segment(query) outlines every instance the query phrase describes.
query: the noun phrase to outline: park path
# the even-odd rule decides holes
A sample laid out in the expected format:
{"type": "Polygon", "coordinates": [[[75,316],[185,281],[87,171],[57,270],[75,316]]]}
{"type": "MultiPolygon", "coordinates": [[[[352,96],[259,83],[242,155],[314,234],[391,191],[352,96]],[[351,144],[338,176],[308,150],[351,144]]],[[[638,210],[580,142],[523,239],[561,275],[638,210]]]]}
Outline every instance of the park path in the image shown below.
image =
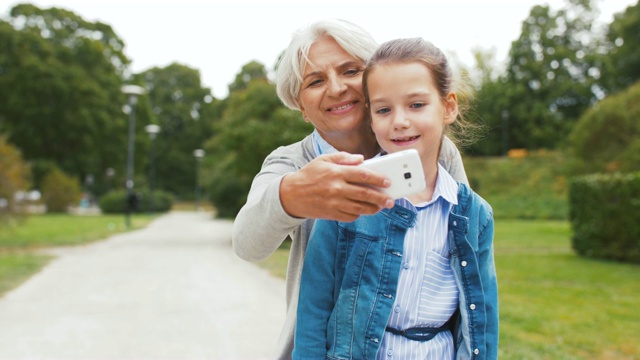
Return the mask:
{"type": "Polygon", "coordinates": [[[267,359],[272,355],[285,315],[285,281],[273,277],[257,266],[239,259],[232,251],[230,242],[232,222],[214,219],[207,212],[172,212],[157,219],[144,229],[114,236],[98,243],[65,249],[46,267],[20,287],[0,298],[0,359],[129,359],[224,359],[267,359]]]}

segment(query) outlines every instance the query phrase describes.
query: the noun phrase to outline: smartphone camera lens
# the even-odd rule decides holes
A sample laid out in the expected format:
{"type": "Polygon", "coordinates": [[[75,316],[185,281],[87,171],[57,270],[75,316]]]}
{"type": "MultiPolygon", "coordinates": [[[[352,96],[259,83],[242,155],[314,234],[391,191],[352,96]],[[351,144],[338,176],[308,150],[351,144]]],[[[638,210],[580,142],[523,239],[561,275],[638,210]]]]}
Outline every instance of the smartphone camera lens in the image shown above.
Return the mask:
{"type": "Polygon", "coordinates": [[[406,172],[405,174],[404,172],[404,177],[405,179],[409,179],[411,178],[411,174],[410,172],[406,172]]]}

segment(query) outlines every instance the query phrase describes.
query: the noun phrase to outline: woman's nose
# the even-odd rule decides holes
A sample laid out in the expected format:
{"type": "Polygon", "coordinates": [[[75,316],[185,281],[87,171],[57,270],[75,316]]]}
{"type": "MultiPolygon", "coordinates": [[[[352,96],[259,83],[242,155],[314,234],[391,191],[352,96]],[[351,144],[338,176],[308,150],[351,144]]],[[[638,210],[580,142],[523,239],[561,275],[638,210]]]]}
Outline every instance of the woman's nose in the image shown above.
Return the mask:
{"type": "Polygon", "coordinates": [[[330,76],[328,80],[329,86],[329,90],[330,94],[335,95],[339,94],[345,91],[347,87],[346,84],[340,77],[336,76],[330,76]]]}

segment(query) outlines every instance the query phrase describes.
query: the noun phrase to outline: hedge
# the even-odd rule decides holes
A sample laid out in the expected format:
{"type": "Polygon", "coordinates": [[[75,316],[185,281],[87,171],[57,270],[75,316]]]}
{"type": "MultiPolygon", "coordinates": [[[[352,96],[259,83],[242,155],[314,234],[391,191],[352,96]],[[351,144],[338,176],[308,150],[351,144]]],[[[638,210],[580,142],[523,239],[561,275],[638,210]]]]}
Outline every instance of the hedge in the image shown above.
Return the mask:
{"type": "MultiPolygon", "coordinates": [[[[142,213],[149,212],[166,212],[171,209],[174,200],[172,195],[166,192],[160,191],[149,192],[145,190],[140,192],[135,193],[136,199],[132,206],[132,212],[142,213]]],[[[127,193],[123,190],[109,192],[101,197],[99,203],[100,208],[103,213],[126,213],[126,205],[127,193]]]]}
{"type": "Polygon", "coordinates": [[[640,264],[640,172],[634,173],[595,174],[573,178],[569,181],[569,216],[573,232],[572,239],[572,247],[579,255],[596,258],[615,260],[640,264]]]}

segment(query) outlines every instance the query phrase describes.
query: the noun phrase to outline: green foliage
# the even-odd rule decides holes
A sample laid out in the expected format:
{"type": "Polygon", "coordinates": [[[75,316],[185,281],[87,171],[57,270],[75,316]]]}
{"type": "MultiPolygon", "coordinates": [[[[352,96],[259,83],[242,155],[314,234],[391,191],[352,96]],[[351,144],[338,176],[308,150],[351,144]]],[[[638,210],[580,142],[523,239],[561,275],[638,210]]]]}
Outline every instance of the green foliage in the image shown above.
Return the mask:
{"type": "Polygon", "coordinates": [[[614,93],[622,90],[630,86],[634,83],[640,80],[640,37],[637,36],[640,32],[640,1],[634,5],[630,6],[622,13],[615,14],[614,21],[610,24],[607,36],[608,41],[607,52],[600,57],[603,75],[602,78],[603,87],[610,93],[614,93]]]}
{"type": "Polygon", "coordinates": [[[205,181],[210,200],[217,210],[218,216],[225,218],[234,217],[245,202],[253,178],[259,171],[266,156],[278,147],[298,141],[314,129],[302,120],[300,114],[293,112],[282,105],[277,97],[274,86],[261,78],[250,81],[245,90],[237,90],[229,95],[222,119],[215,128],[215,134],[206,145],[208,157],[207,161],[203,163],[206,167],[205,181]]]}
{"type": "MultiPolygon", "coordinates": [[[[194,149],[202,148],[206,140],[211,137],[213,129],[213,123],[218,117],[217,101],[212,97],[210,89],[203,87],[200,80],[200,72],[195,69],[175,63],[163,68],[152,68],[138,75],[140,80],[148,90],[146,97],[155,118],[154,123],[160,126],[161,130],[153,142],[156,174],[154,187],[173,193],[182,198],[192,198],[195,180],[195,173],[196,161],[193,154],[194,149]]],[[[148,160],[151,149],[148,137],[144,135],[145,143],[139,147],[145,157],[141,162],[150,166],[148,160]]]]}
{"type": "Polygon", "coordinates": [[[579,254],[590,257],[626,261],[640,264],[640,172],[632,174],[595,174],[574,178],[569,183],[570,218],[573,230],[572,245],[579,254]]]}
{"type": "Polygon", "coordinates": [[[23,160],[19,150],[6,142],[4,136],[0,136],[0,170],[0,199],[7,200],[6,208],[0,207],[0,216],[11,210],[14,204],[14,194],[18,191],[25,191],[29,189],[30,169],[28,165],[23,160]]]}
{"type": "Polygon", "coordinates": [[[58,168],[54,168],[45,176],[42,185],[43,200],[49,212],[66,212],[69,206],[78,204],[81,198],[82,191],[79,181],[75,178],[68,175],[58,168]]]}
{"type": "MultiPolygon", "coordinates": [[[[477,94],[477,115],[489,128],[486,138],[472,147],[472,153],[476,155],[492,155],[505,154],[508,149],[521,148],[532,150],[541,149],[556,149],[562,147],[570,130],[579,117],[597,98],[598,94],[593,90],[596,83],[594,63],[594,55],[601,41],[595,36],[593,27],[595,15],[591,8],[590,1],[574,1],[569,3],[567,8],[553,11],[547,6],[533,6],[529,15],[523,22],[520,37],[511,45],[506,73],[496,79],[485,76],[477,94]]],[[[479,62],[479,69],[487,74],[486,62],[479,62]]]]}
{"type": "MultiPolygon", "coordinates": [[[[164,212],[170,211],[174,201],[174,197],[170,193],[163,191],[156,191],[150,192],[145,190],[135,193],[137,197],[137,208],[132,210],[139,213],[164,212]]],[[[107,193],[102,196],[99,201],[99,206],[102,212],[106,214],[123,214],[126,212],[127,200],[127,192],[123,190],[116,190],[107,193]]]]}
{"type": "Polygon", "coordinates": [[[620,93],[607,97],[585,113],[574,127],[569,139],[569,148],[572,161],[572,167],[571,171],[575,174],[597,173],[618,171],[631,172],[640,170],[640,102],[640,81],[633,86],[620,93]]]}
{"type": "Polygon", "coordinates": [[[251,61],[243,66],[242,67],[240,72],[236,76],[233,83],[229,84],[229,93],[244,90],[248,87],[249,83],[256,80],[267,81],[267,73],[264,65],[260,63],[255,61],[251,61]]]}
{"type": "Polygon", "coordinates": [[[494,211],[494,217],[498,219],[566,219],[568,215],[566,180],[566,162],[564,154],[558,151],[550,152],[539,151],[530,154],[524,158],[512,158],[502,157],[498,158],[476,157],[464,158],[465,168],[472,188],[490,203],[494,211]]]}
{"type": "Polygon", "coordinates": [[[49,160],[70,175],[80,178],[93,173],[98,181],[107,167],[124,168],[126,136],[126,118],[122,113],[121,109],[126,100],[120,89],[124,72],[129,61],[123,53],[124,43],[109,26],[99,22],[87,22],[73,12],[57,8],[41,9],[31,4],[20,4],[11,9],[8,19],[0,22],[0,131],[6,134],[9,142],[20,148],[26,160],[49,160]]]}

